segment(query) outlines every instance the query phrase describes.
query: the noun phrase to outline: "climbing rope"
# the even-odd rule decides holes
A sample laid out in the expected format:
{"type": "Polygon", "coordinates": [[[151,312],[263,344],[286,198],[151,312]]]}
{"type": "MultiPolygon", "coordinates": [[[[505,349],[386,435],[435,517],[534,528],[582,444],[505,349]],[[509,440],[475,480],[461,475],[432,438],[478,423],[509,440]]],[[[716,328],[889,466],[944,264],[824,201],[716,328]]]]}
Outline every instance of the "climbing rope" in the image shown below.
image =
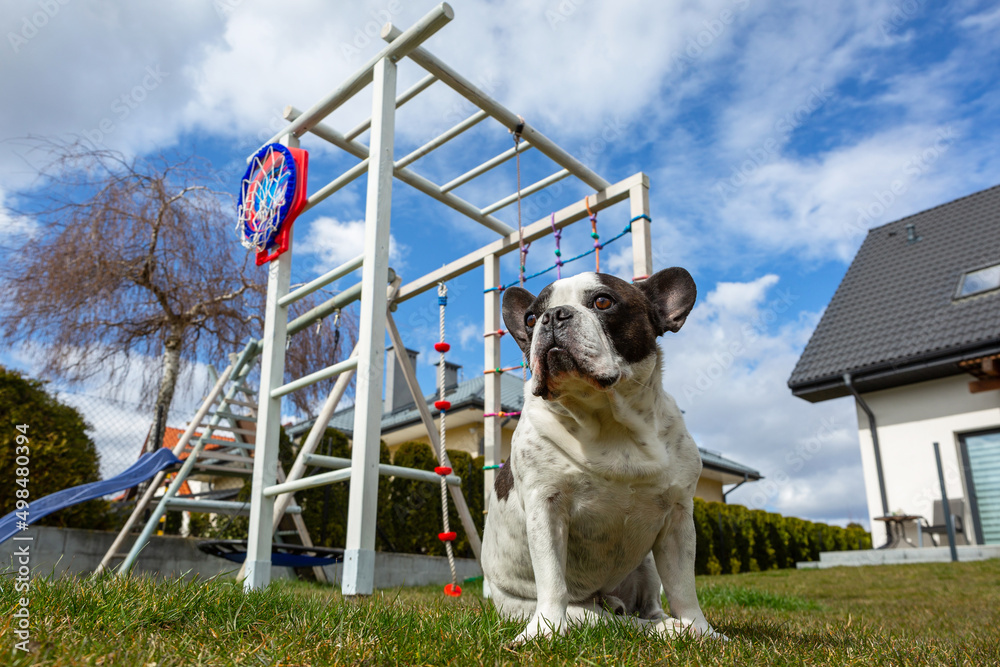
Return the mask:
{"type": "Polygon", "coordinates": [[[599,236],[597,230],[597,215],[591,209],[589,205],[589,195],[585,197],[585,204],[590,222],[591,222],[591,232],[590,236],[594,239],[595,263],[595,272],[600,273],[600,251],[602,247],[599,240],[599,236]]]}
{"type": "Polygon", "coordinates": [[[519,147],[524,126],[524,119],[518,115],[520,122],[512,132],[515,150],[517,190],[517,206],[518,228],[519,256],[519,283],[522,288],[525,279],[526,259],[529,249],[531,243],[525,244],[523,238],[522,207],[521,182],[521,173],[520,154],[519,147]]]}
{"type": "Polygon", "coordinates": [[[550,222],[553,232],[555,243],[554,253],[556,257],[555,264],[557,275],[557,280],[561,278],[561,267],[563,263],[561,256],[561,249],[560,247],[562,230],[557,228],[555,222],[555,211],[551,215],[550,222]]]}
{"type": "Polygon", "coordinates": [[[434,345],[435,350],[439,352],[438,375],[438,399],[434,404],[439,411],[439,465],[434,469],[440,479],[441,500],[443,523],[443,531],[437,536],[444,543],[452,579],[452,583],[445,586],[444,591],[446,595],[457,597],[461,595],[461,589],[458,585],[452,543],[457,539],[457,533],[450,529],[447,476],[453,473],[446,449],[446,413],[451,407],[451,403],[445,399],[445,369],[445,354],[450,350],[450,346],[445,340],[445,313],[447,302],[447,286],[441,282],[438,287],[439,319],[439,342],[434,345]]]}

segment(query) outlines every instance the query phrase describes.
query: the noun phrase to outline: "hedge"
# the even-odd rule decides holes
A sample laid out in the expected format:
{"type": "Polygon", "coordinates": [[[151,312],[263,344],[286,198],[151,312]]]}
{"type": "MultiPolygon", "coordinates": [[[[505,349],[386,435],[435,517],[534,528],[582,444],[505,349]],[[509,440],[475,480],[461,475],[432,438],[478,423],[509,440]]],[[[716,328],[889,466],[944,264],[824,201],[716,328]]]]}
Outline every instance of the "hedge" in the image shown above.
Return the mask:
{"type": "MultiPolygon", "coordinates": [[[[28,478],[29,500],[35,500],[58,491],[100,480],[99,455],[95,444],[86,432],[91,429],[77,409],[63,403],[47,391],[43,382],[27,378],[17,371],[0,367],[0,467],[2,484],[0,490],[0,517],[16,510],[16,491],[22,488],[14,480],[28,478]],[[27,466],[17,465],[18,455],[29,457],[27,466]],[[18,442],[18,436],[27,436],[27,454],[17,446],[24,446],[25,437],[18,442]],[[28,425],[26,432],[16,430],[18,425],[28,425]]],[[[37,525],[74,528],[109,529],[114,527],[114,517],[109,513],[109,501],[99,498],[64,509],[38,520],[37,525]]]]}
{"type": "Polygon", "coordinates": [[[794,568],[797,562],[818,560],[820,552],[870,549],[872,545],[870,534],[861,526],[853,523],[844,528],[763,511],[695,498],[694,515],[697,537],[696,574],[724,574],[787,568],[794,568]]]}
{"type": "MultiPolygon", "coordinates": [[[[837,551],[872,548],[870,535],[857,523],[842,528],[734,505],[706,501],[696,498],[694,509],[697,537],[696,572],[700,574],[733,573],[795,567],[796,562],[818,560],[820,551],[837,551]]],[[[379,522],[383,532],[392,537],[393,551],[443,555],[445,550],[436,537],[441,525],[440,493],[436,485],[395,479],[379,487],[388,486],[391,509],[387,518],[380,507],[379,522]]],[[[480,534],[483,527],[483,457],[472,458],[467,452],[449,450],[453,468],[462,477],[464,494],[480,534]]],[[[436,463],[431,447],[424,443],[408,442],[400,446],[392,463],[432,471],[436,463]]],[[[450,523],[460,536],[456,544],[456,555],[472,558],[472,551],[451,502],[450,523]]]]}

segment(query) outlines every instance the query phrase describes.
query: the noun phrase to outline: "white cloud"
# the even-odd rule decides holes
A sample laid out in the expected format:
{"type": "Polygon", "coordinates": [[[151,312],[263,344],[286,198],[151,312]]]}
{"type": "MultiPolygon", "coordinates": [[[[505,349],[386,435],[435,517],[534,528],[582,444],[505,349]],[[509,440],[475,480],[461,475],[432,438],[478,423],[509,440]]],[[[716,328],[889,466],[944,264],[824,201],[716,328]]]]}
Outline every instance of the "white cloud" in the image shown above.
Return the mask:
{"type": "MultiPolygon", "coordinates": [[[[40,3],[33,0],[19,0],[6,6],[1,21],[5,53],[0,59],[8,103],[0,105],[0,122],[4,139],[28,136],[79,138],[100,146],[137,154],[174,141],[183,128],[180,112],[190,93],[184,70],[202,57],[205,46],[215,40],[222,25],[208,3],[186,0],[171,4],[119,3],[109,1],[85,3],[40,3]]],[[[0,157],[0,166],[8,167],[16,182],[7,186],[22,187],[30,183],[31,171],[25,171],[12,150],[0,157]]]]}
{"type": "Polygon", "coordinates": [[[9,209],[7,203],[7,193],[0,189],[0,227],[8,237],[12,238],[17,245],[29,240],[39,232],[39,225],[34,218],[16,213],[9,209]]]}
{"type": "MultiPolygon", "coordinates": [[[[909,125],[822,153],[803,157],[781,155],[758,161],[748,154],[739,155],[724,176],[715,181],[701,204],[709,211],[704,214],[715,235],[698,234],[699,221],[682,219],[675,223],[689,229],[684,238],[699,245],[702,262],[708,253],[712,259],[746,264],[748,256],[772,257],[778,253],[789,253],[807,260],[830,259],[849,262],[867,230],[933,206],[967,191],[962,174],[953,167],[966,150],[957,147],[964,140],[960,125],[927,126],[909,125]],[[731,242],[719,245],[718,234],[731,242]]],[[[657,249],[665,241],[654,239],[657,249]]]]}
{"type": "Polygon", "coordinates": [[[984,31],[992,31],[1000,27],[1000,7],[995,7],[986,10],[980,13],[971,15],[961,20],[959,24],[965,28],[984,31]]]}
{"type": "MultiPolygon", "coordinates": [[[[318,256],[319,260],[331,269],[356,257],[364,251],[365,224],[364,220],[342,221],[335,218],[323,216],[310,221],[309,230],[304,239],[297,244],[296,250],[301,253],[318,256]]],[[[389,256],[390,265],[395,269],[403,268],[407,248],[396,242],[394,237],[390,235],[389,256]]]]}
{"type": "Polygon", "coordinates": [[[718,316],[737,317],[746,317],[754,314],[759,310],[760,305],[770,288],[779,282],[779,277],[773,274],[769,274],[749,283],[731,282],[719,282],[713,291],[709,293],[705,299],[705,303],[713,309],[718,316]]]}
{"type": "MultiPolygon", "coordinates": [[[[899,3],[785,3],[763,6],[743,0],[715,0],[699,3],[488,2],[456,1],[456,18],[426,43],[429,50],[613,180],[642,168],[653,175],[653,215],[669,209],[671,225],[656,228],[658,265],[693,265],[719,255],[726,266],[736,262],[732,255],[754,255],[757,264],[774,252],[789,252],[807,259],[850,259],[864,229],[855,229],[858,209],[891,184],[891,175],[935,140],[935,132],[950,128],[970,140],[950,152],[881,222],[967,192],[971,183],[988,185],[997,163],[984,147],[972,144],[976,128],[962,126],[961,85],[981,74],[967,62],[991,57],[989,32],[973,29],[994,19],[990,13],[951,17],[969,35],[941,65],[897,68],[890,58],[901,45],[888,39],[879,21],[893,17],[899,3]],[[791,149],[792,129],[825,132],[823,146],[802,154],[791,149]],[[886,91],[863,99],[840,86],[873,77],[886,91]],[[867,113],[869,122],[825,127],[828,111],[867,113]],[[728,235],[743,247],[709,245],[705,231],[728,235]],[[722,196],[714,190],[734,177],[742,182],[722,196]],[[877,122],[886,111],[902,111],[902,119],[877,122]],[[695,109],[701,121],[681,120],[695,109]],[[955,170],[960,160],[974,169],[955,170]]],[[[288,8],[256,0],[217,0],[213,6],[189,1],[170,5],[66,4],[4,64],[8,87],[22,95],[20,104],[0,106],[2,125],[26,133],[102,137],[107,146],[138,152],[199,129],[223,137],[239,137],[247,152],[286,125],[280,114],[287,103],[306,108],[332,90],[384,45],[375,29],[386,20],[406,28],[429,9],[429,5],[371,0],[332,7],[318,0],[300,0],[288,8]],[[149,78],[149,67],[166,73],[160,82],[149,78]]],[[[471,107],[440,83],[399,110],[399,151],[415,146],[471,113],[471,107]]],[[[345,130],[370,114],[367,92],[331,116],[329,124],[345,130]]],[[[461,173],[466,153],[422,159],[416,168],[431,175],[461,173]]],[[[481,205],[513,191],[508,174],[495,186],[472,186],[458,193],[481,205]]],[[[39,6],[23,0],[10,11],[4,25],[16,33],[39,6]]],[[[400,89],[424,74],[408,62],[400,66],[400,89]]],[[[905,15],[893,35],[906,31],[921,12],[905,15]]],[[[307,148],[328,155],[325,143],[306,138],[307,148]]],[[[7,188],[23,185],[23,173],[7,188]]]]}
{"type": "Polygon", "coordinates": [[[479,349],[482,344],[483,333],[482,330],[482,324],[464,323],[460,323],[457,337],[462,348],[479,349]]]}
{"type": "Polygon", "coordinates": [[[801,351],[802,342],[814,328],[816,315],[779,328],[774,324],[779,314],[793,307],[798,297],[793,288],[780,288],[777,276],[767,274],[749,283],[719,283],[694,310],[677,337],[668,334],[662,341],[665,358],[664,385],[685,412],[685,421],[699,445],[759,470],[766,479],[743,487],[732,494],[729,501],[811,519],[830,521],[863,520],[867,515],[855,416],[850,401],[839,400],[813,405],[792,396],[786,382],[801,351]]]}

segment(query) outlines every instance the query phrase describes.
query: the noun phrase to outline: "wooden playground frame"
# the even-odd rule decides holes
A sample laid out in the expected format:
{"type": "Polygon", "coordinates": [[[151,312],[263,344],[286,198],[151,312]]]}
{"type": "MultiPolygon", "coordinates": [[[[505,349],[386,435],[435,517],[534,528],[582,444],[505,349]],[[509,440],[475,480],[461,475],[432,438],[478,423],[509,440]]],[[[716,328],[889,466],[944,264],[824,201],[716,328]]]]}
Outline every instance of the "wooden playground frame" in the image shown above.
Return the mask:
{"type": "MultiPolygon", "coordinates": [[[[294,147],[308,133],[357,157],[361,162],[309,195],[303,213],[367,173],[364,253],[292,292],[289,288],[293,246],[269,264],[264,334],[223,375],[194,423],[200,422],[230,375],[238,376],[258,352],[262,357],[253,466],[247,557],[242,574],[245,590],[263,588],[270,582],[272,533],[292,502],[293,492],[351,479],[342,585],[344,595],[365,595],[373,592],[375,531],[386,332],[396,350],[405,347],[389,309],[482,265],[484,292],[484,368],[500,369],[500,335],[487,335],[501,329],[500,257],[626,199],[630,201],[633,273],[635,281],[652,274],[648,178],[641,172],[615,184],[607,181],[420,46],[455,16],[450,6],[443,2],[404,32],[388,23],[381,32],[388,45],[340,86],[304,112],[288,106],[284,115],[290,123],[266,143],[278,142],[294,147]],[[494,241],[404,285],[389,267],[389,229],[394,177],[499,234],[494,241]],[[348,359],[283,385],[286,338],[356,300],[360,300],[358,343],[348,359]],[[395,110],[437,81],[444,84],[477,107],[477,112],[401,159],[394,159],[395,110]],[[441,186],[420,175],[408,166],[489,117],[520,137],[522,143],[441,186]],[[560,166],[560,170],[482,209],[455,195],[451,190],[480,176],[532,147],[560,166]],[[278,483],[277,457],[282,397],[295,390],[337,375],[337,379],[283,483],[278,483]],[[496,218],[492,213],[569,176],[578,179],[594,192],[519,231],[496,218]],[[355,413],[351,466],[305,477],[306,466],[325,463],[314,451],[352,377],[356,372],[355,413]],[[326,117],[364,89],[372,83],[372,118],[343,134],[322,122],[326,117]],[[289,323],[288,305],[360,268],[362,281],[289,323]],[[423,79],[397,97],[397,62],[406,57],[428,73],[423,79]],[[355,139],[370,129],[369,146],[355,139]]],[[[485,414],[484,433],[486,492],[489,497],[501,454],[500,373],[486,373],[485,414]]],[[[402,353],[397,357],[435,451],[440,446],[437,431],[408,357],[402,353]]],[[[449,479],[448,486],[477,559],[481,543],[458,481],[449,479]]],[[[119,571],[127,571],[152,531],[150,527],[171,504],[164,499],[119,571]]],[[[382,474],[429,473],[383,466],[382,474]]]]}

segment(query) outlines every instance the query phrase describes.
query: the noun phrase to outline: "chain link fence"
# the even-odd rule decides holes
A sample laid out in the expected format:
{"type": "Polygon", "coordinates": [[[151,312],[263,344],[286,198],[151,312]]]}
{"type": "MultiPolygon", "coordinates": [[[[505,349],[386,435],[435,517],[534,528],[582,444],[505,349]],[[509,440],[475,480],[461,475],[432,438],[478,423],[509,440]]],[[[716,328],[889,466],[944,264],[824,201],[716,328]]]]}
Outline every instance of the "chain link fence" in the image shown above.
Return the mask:
{"type": "MultiPolygon", "coordinates": [[[[109,398],[93,394],[62,391],[58,393],[58,400],[77,409],[83,416],[88,426],[87,434],[95,444],[100,458],[100,475],[102,479],[107,479],[120,473],[133,464],[145,449],[157,449],[161,443],[148,443],[149,439],[154,439],[153,428],[156,416],[156,409],[144,403],[109,398]]],[[[185,408],[170,409],[164,421],[165,426],[184,429],[194,415],[194,410],[185,408]]]]}

